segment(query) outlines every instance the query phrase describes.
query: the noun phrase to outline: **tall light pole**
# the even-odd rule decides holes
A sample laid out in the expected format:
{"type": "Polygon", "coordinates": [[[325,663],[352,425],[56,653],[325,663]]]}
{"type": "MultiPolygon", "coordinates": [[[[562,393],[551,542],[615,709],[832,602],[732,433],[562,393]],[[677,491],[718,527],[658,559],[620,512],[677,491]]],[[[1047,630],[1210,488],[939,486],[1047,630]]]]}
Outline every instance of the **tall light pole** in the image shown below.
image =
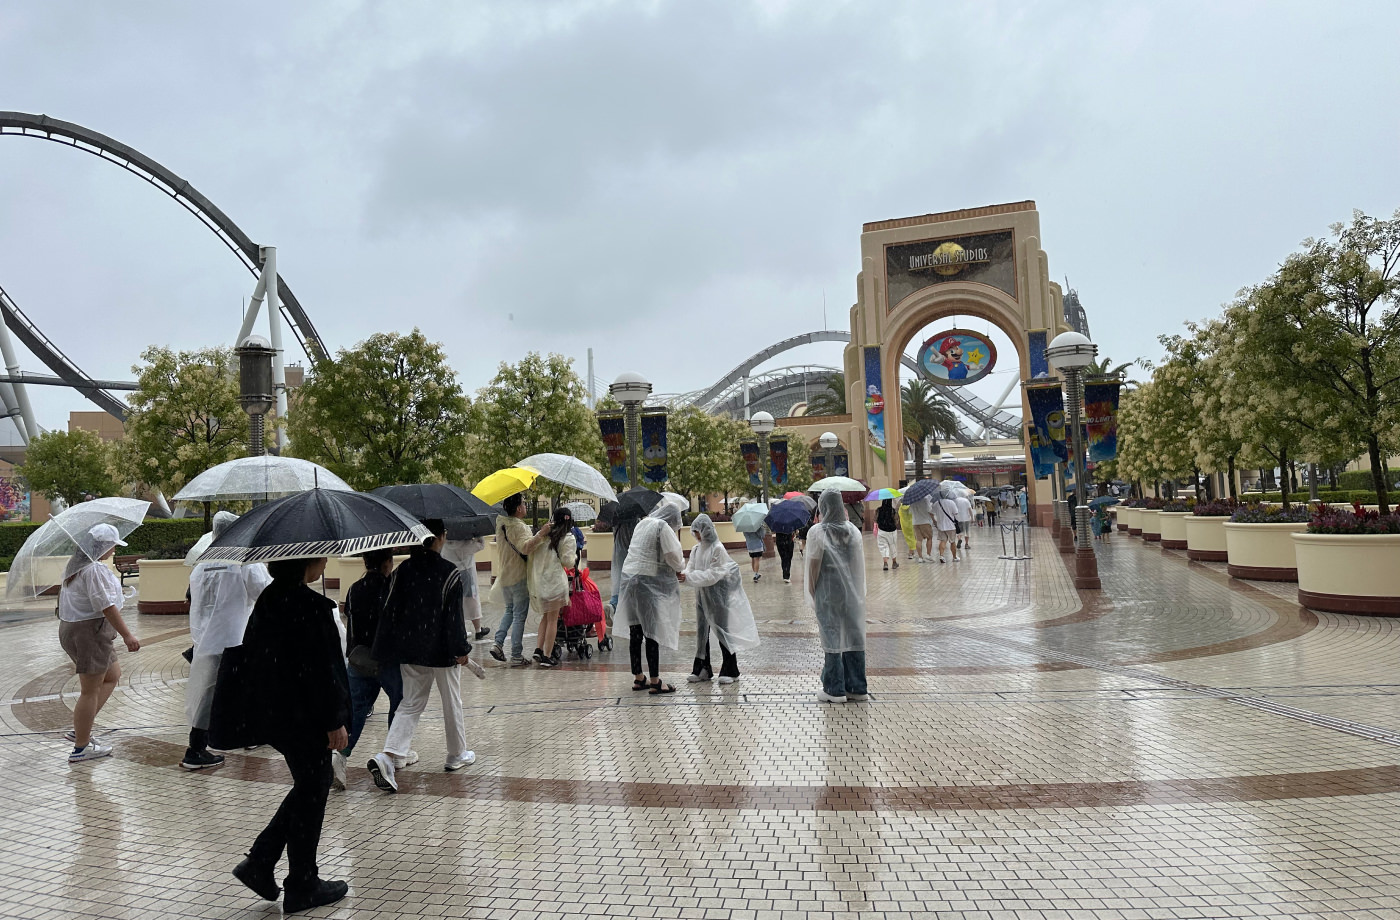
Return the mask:
{"type": "Polygon", "coordinates": [[[834,462],[834,453],[839,444],[839,438],[835,433],[827,431],[820,435],[818,442],[823,451],[825,475],[830,476],[835,475],[834,462]]]}
{"type": "Polygon", "coordinates": [[[1055,336],[1045,351],[1050,364],[1065,377],[1064,393],[1069,415],[1071,448],[1075,471],[1075,495],[1071,505],[1076,538],[1075,557],[1075,587],[1096,589],[1101,587],[1093,544],[1090,533],[1086,463],[1082,427],[1083,381],[1084,368],[1093,363],[1098,348],[1084,335],[1071,331],[1055,336]]]}
{"type": "Polygon", "coordinates": [[[761,499],[766,506],[769,500],[769,489],[771,460],[768,451],[768,438],[776,425],[774,418],[771,414],[765,411],[753,413],[749,420],[750,427],[758,437],[760,461],[762,472],[762,490],[761,499]]]}
{"type": "Polygon", "coordinates": [[[240,405],[250,417],[249,456],[260,456],[264,454],[264,429],[265,415],[273,409],[276,404],[274,372],[273,364],[276,352],[267,339],[257,335],[249,335],[240,341],[235,351],[239,361],[240,405]]]}
{"type": "Polygon", "coordinates": [[[653,389],[652,384],[641,375],[635,372],[623,372],[609,387],[610,394],[625,406],[625,434],[627,442],[629,487],[635,487],[639,484],[638,469],[638,454],[637,445],[640,408],[653,389]]]}

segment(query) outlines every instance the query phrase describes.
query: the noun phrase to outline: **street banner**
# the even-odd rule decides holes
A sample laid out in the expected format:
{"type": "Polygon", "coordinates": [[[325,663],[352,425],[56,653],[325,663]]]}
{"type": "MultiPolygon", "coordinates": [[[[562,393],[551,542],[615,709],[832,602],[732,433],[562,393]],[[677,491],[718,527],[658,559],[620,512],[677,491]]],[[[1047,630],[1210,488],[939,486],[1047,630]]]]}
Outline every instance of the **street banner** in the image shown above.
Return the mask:
{"type": "Polygon", "coordinates": [[[880,346],[865,346],[863,350],[864,372],[866,391],[865,404],[868,440],[872,451],[882,462],[886,462],[886,447],[885,402],[883,390],[880,346]]]}
{"type": "Polygon", "coordinates": [[[629,482],[628,476],[625,419],[622,410],[598,412],[598,418],[600,431],[607,459],[609,480],[612,484],[626,487],[629,482]]]}
{"type": "Polygon", "coordinates": [[[1049,378],[1050,368],[1046,352],[1048,346],[1049,336],[1048,330],[1041,329],[1028,331],[1029,361],[1031,379],[1049,378]]]}
{"type": "Polygon", "coordinates": [[[751,486],[758,488],[762,487],[762,473],[759,460],[759,447],[756,441],[743,442],[739,445],[751,486]]]}
{"type": "Polygon", "coordinates": [[[1084,392],[1088,454],[1089,460],[1094,463],[1111,461],[1117,456],[1117,419],[1121,382],[1117,380],[1085,383],[1084,392]]]}
{"type": "Polygon", "coordinates": [[[1051,476],[1057,463],[1067,461],[1069,454],[1066,438],[1063,398],[1060,383],[1045,385],[1027,385],[1025,391],[1031,419],[1028,448],[1030,452],[1036,478],[1051,476]]]}
{"type": "Polygon", "coordinates": [[[649,410],[642,413],[640,423],[641,457],[641,477],[644,482],[655,484],[665,483],[667,479],[667,415],[665,410],[654,411],[649,410]]]}
{"type": "Polygon", "coordinates": [[[770,482],[774,492],[779,493],[784,492],[788,479],[788,461],[789,445],[786,437],[779,437],[769,439],[770,471],[770,482]]]}

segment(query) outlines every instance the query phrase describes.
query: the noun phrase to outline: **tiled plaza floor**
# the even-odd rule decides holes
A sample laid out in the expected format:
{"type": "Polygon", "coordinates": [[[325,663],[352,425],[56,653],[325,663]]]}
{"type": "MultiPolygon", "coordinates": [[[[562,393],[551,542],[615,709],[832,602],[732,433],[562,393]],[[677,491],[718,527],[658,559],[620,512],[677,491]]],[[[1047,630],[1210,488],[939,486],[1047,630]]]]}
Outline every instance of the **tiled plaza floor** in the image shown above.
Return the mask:
{"type": "MultiPolygon", "coordinates": [[[[314,917],[712,917],[733,920],[933,917],[960,920],[1044,920],[1275,917],[1400,918],[1400,623],[1304,611],[1289,588],[1249,584],[1122,534],[1100,549],[1104,591],[1077,593],[1046,531],[1035,531],[1033,562],[1000,561],[1000,543],[981,530],[967,562],[883,571],[868,541],[870,703],[816,703],[821,655],[799,581],[783,586],[772,559],[760,584],[747,583],[764,644],[743,656],[737,685],[688,684],[692,591],[680,651],[663,654],[663,671],[681,690],[661,699],[631,692],[625,646],[553,672],[504,669],[484,655],[488,679],[463,683],[475,766],[444,774],[440,710],[425,715],[415,745],[423,760],[402,773],[399,796],[380,794],[362,768],[386,730],[382,700],[353,759],[349,791],[332,794],[322,846],[322,875],[348,879],[352,897],[314,917]]],[[[184,744],[185,618],[132,616],[144,648],[123,658],[124,684],[99,719],[113,758],[69,767],[60,733],[69,727],[77,683],[57,643],[55,620],[42,609],[0,614],[0,762],[8,778],[0,811],[0,917],[260,918],[279,914],[227,874],[287,790],[286,767],[263,752],[233,755],[219,771],[190,775],[176,766],[184,744]]]]}

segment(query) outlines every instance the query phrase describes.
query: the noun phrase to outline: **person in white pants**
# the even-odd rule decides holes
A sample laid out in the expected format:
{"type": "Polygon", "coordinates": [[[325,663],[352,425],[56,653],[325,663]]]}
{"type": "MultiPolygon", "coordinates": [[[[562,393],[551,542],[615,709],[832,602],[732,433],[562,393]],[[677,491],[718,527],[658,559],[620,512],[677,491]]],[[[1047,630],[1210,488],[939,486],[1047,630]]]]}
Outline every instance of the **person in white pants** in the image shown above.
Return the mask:
{"type": "Polygon", "coordinates": [[[961,531],[958,535],[958,545],[970,549],[970,541],[972,524],[974,517],[972,504],[966,493],[960,493],[954,500],[957,506],[956,521],[961,524],[961,531]]]}
{"type": "Polygon", "coordinates": [[[374,659],[381,663],[398,663],[404,692],[381,752],[366,764],[376,785],[387,792],[398,792],[397,770],[418,761],[410,746],[434,684],[442,701],[447,749],[444,770],[455,771],[474,762],[475,753],[467,750],[460,689],[461,666],[466,665],[481,679],[485,670],[469,658],[471,649],[462,602],[463,588],[458,568],[439,554],[446,539],[443,521],[434,519],[422,522],[434,536],[415,549],[393,574],[372,651],[374,659]]]}

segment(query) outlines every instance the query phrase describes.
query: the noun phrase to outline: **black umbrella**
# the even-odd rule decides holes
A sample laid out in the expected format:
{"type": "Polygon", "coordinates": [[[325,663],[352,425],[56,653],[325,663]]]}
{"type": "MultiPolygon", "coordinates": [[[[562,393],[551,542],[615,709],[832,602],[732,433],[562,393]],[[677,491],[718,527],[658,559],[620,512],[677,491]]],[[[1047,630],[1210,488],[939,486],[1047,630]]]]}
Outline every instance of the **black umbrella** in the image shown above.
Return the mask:
{"type": "Polygon", "coordinates": [[[410,484],[379,487],[370,493],[398,505],[418,520],[439,519],[446,523],[449,539],[469,539],[494,533],[496,516],[500,513],[500,507],[489,505],[461,487],[445,484],[410,484]]]}
{"type": "Polygon", "coordinates": [[[419,545],[432,534],[398,506],[374,495],[334,490],[314,489],[252,508],[221,534],[199,558],[199,562],[218,561],[237,563],[266,562],[285,559],[354,555],[378,549],[419,545]]]}
{"type": "MultiPolygon", "coordinates": [[[[661,493],[642,487],[637,487],[624,491],[618,498],[617,506],[613,509],[608,522],[615,525],[631,520],[639,520],[647,516],[662,499],[661,493]]],[[[604,519],[600,511],[600,520],[604,519]]]]}

